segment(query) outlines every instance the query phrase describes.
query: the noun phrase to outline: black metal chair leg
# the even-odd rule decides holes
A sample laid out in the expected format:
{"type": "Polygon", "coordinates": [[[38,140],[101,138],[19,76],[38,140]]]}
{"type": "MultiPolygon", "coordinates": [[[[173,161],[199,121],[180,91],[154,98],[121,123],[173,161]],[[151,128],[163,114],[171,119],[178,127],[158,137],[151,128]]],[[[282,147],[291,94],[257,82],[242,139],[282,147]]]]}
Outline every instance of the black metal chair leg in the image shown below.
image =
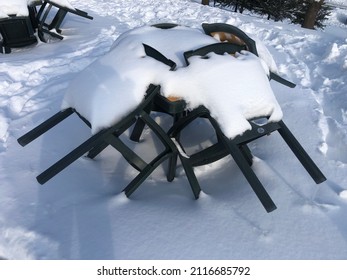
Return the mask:
{"type": "Polygon", "coordinates": [[[145,123],[142,119],[138,118],[136,122],[132,132],[130,136],[130,140],[137,142],[139,142],[143,131],[146,124],[145,123]]]}
{"type": "Polygon", "coordinates": [[[61,32],[60,27],[68,11],[67,10],[59,9],[52,21],[48,26],[48,30],[55,29],[60,33],[61,32]]]}
{"type": "Polygon", "coordinates": [[[103,142],[103,143],[96,147],[95,146],[92,150],[91,149],[87,155],[88,158],[93,159],[105,149],[109,146],[109,143],[105,142],[103,142]]]}
{"type": "Polygon", "coordinates": [[[195,174],[193,168],[190,163],[189,160],[182,155],[180,153],[179,156],[180,159],[186,175],[191,187],[192,191],[196,200],[197,198],[198,200],[201,189],[195,174]]]}
{"type": "Polygon", "coordinates": [[[69,108],[67,109],[59,112],[54,115],[41,124],[30,131],[21,137],[17,140],[20,145],[24,146],[28,144],[40,136],[59,123],[74,113],[73,108],[69,108]]]}
{"type": "Polygon", "coordinates": [[[250,166],[252,166],[253,162],[253,156],[249,148],[246,144],[239,146],[239,148],[241,152],[244,156],[250,166]]]}
{"type": "Polygon", "coordinates": [[[174,180],[176,173],[177,160],[177,156],[174,156],[170,158],[168,162],[168,166],[167,179],[168,182],[172,182],[174,180]]]}
{"type": "Polygon", "coordinates": [[[266,210],[267,212],[271,212],[277,208],[269,195],[249,165],[247,161],[236,144],[233,144],[231,140],[227,139],[225,136],[221,136],[225,146],[228,150],[238,166],[251,186],[253,190],[266,210]]]}
{"type": "Polygon", "coordinates": [[[166,150],[160,154],[142,169],[138,175],[131,181],[123,191],[127,197],[130,197],[146,179],[160,164],[171,156],[172,156],[172,151],[166,150]]]}
{"type": "Polygon", "coordinates": [[[280,130],[279,128],[278,131],[284,140],[296,156],[303,166],[307,171],[315,182],[318,184],[323,182],[327,179],[326,178],[304,149],[284,123],[285,122],[281,121],[279,122],[280,126],[280,130]]]}
{"type": "MultiPolygon", "coordinates": [[[[178,155],[177,155],[170,158],[168,168],[167,179],[170,183],[171,182],[174,180],[176,172],[175,172],[176,170],[178,155]]],[[[174,115],[173,122],[173,126],[181,119],[186,115],[186,112],[181,112],[179,113],[174,115]]],[[[175,141],[179,142],[180,136],[180,132],[178,132],[175,136],[175,141]]]]}
{"type": "Polygon", "coordinates": [[[83,143],[68,154],[54,164],[39,175],[37,176],[37,180],[40,184],[44,184],[45,183],[63,170],[72,163],[89,151],[95,146],[98,146],[103,140],[103,134],[107,134],[107,132],[105,131],[100,131],[100,132],[94,135],[83,143]]]}

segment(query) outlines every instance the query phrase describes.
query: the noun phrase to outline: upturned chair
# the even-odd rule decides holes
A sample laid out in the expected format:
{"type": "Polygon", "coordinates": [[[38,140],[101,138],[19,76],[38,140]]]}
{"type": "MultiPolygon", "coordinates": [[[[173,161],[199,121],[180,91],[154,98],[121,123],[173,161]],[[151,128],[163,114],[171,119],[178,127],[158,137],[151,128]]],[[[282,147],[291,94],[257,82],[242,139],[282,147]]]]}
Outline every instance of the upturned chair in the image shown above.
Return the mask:
{"type": "MultiPolygon", "coordinates": [[[[261,137],[269,135],[274,131],[278,131],[287,144],[317,184],[326,180],[326,178],[309,156],[284,123],[285,122],[281,121],[275,123],[269,122],[263,123],[269,116],[263,116],[254,120],[248,120],[253,128],[232,140],[225,136],[216,120],[211,117],[209,110],[205,107],[201,106],[191,111],[186,109],[186,105],[184,100],[171,100],[160,95],[158,95],[155,100],[154,106],[146,108],[148,113],[152,111],[163,112],[173,116],[173,125],[168,132],[170,138],[174,140],[178,148],[179,153],[171,157],[169,161],[169,168],[167,176],[169,182],[175,178],[178,157],[181,162],[192,188],[194,196],[197,199],[201,190],[200,186],[194,172],[194,167],[212,163],[228,155],[231,155],[239,167],[267,212],[275,210],[276,206],[251,167],[253,160],[253,156],[247,144],[261,137]],[[209,147],[190,155],[186,153],[185,149],[180,140],[180,133],[191,123],[198,118],[205,118],[210,122],[216,134],[217,142],[209,147]],[[261,124],[258,120],[262,120],[261,124]]],[[[202,24],[205,34],[215,37],[217,36],[221,42],[205,46],[198,49],[185,52],[184,56],[188,66],[190,56],[205,56],[211,52],[222,55],[226,53],[233,54],[246,50],[258,56],[258,53],[255,41],[238,28],[227,24],[202,24]]],[[[269,78],[291,88],[295,88],[295,84],[281,77],[277,73],[269,72],[269,78]]],[[[131,140],[138,141],[145,124],[138,122],[135,127],[131,136],[131,140]]],[[[158,28],[172,28],[176,26],[172,24],[160,24],[158,28]]]]}
{"type": "Polygon", "coordinates": [[[62,31],[60,27],[68,12],[84,18],[92,20],[94,18],[88,14],[88,13],[76,8],[61,5],[60,3],[53,0],[42,0],[42,4],[38,11],[36,16],[38,31],[38,35],[41,41],[47,42],[46,34],[58,39],[63,39],[63,36],[61,35],[62,31]],[[53,19],[49,22],[50,18],[49,13],[51,12],[54,14],[53,19]]]}
{"type": "MultiPolygon", "coordinates": [[[[160,93],[160,86],[151,84],[148,88],[144,100],[132,111],[115,124],[108,128],[102,130],[93,135],[61,159],[37,176],[37,180],[40,184],[44,184],[86,153],[89,158],[94,158],[107,147],[111,146],[121,153],[125,160],[140,173],[125,187],[124,192],[129,197],[153,171],[164,161],[178,154],[177,147],[164,131],[148,114],[147,109],[151,107],[154,101],[160,93]],[[152,130],[157,137],[164,146],[164,150],[159,153],[148,163],[130,148],[119,137],[139,119],[152,130]]],[[[77,114],[84,123],[90,127],[90,122],[82,116],[73,108],[69,108],[60,111],[48,119],[19,138],[18,142],[21,146],[25,146],[73,114],[77,114]]],[[[170,60],[167,59],[161,54],[149,46],[144,45],[145,51],[148,56],[159,56],[159,60],[171,67],[175,69],[175,64],[170,60]]],[[[186,167],[188,173],[192,173],[191,166],[186,167]]],[[[190,182],[193,189],[195,182],[190,182]]],[[[194,188],[192,192],[197,192],[194,188]]]]}
{"type": "Polygon", "coordinates": [[[28,46],[37,43],[37,39],[35,35],[35,31],[33,27],[32,22],[29,16],[13,16],[15,15],[4,18],[0,18],[0,53],[10,53],[12,48],[18,48],[28,46]]]}
{"type": "MultiPolygon", "coordinates": [[[[254,172],[251,167],[253,157],[247,144],[261,137],[270,135],[273,132],[278,131],[281,136],[297,158],[310,175],[314,181],[318,184],[326,180],[326,178],[288,128],[282,120],[277,122],[267,122],[269,116],[265,115],[257,118],[248,120],[252,128],[240,135],[232,139],[228,138],[223,132],[217,120],[212,117],[208,109],[203,105],[191,111],[188,111],[186,115],[177,120],[168,132],[169,136],[174,139],[180,146],[179,151],[180,159],[185,168],[189,166],[192,171],[194,167],[209,164],[229,155],[233,158],[267,212],[271,212],[277,208],[275,204],[254,172]],[[199,118],[204,118],[208,120],[216,134],[217,142],[206,148],[192,154],[187,154],[185,148],[181,143],[179,135],[190,123],[199,118]]],[[[199,56],[203,57],[212,52],[221,55],[227,53],[231,54],[243,47],[228,42],[226,43],[218,43],[184,53],[188,64],[191,56],[199,56]]],[[[177,161],[177,156],[170,159],[170,165],[168,175],[169,180],[175,177],[175,173],[177,161]]],[[[189,181],[197,183],[191,188],[195,190],[201,189],[194,173],[191,173],[189,181]]],[[[286,84],[288,82],[282,81],[286,84]]]]}

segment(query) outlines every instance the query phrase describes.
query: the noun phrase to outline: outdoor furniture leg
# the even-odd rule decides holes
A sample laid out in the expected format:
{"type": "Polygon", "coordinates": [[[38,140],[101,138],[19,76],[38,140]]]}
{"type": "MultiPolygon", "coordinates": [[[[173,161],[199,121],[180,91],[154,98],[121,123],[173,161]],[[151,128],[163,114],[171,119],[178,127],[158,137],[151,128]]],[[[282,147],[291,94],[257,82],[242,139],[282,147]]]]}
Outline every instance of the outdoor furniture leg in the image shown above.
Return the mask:
{"type": "Polygon", "coordinates": [[[123,191],[128,198],[134,192],[138,189],[138,188],[145,180],[160,164],[171,156],[172,156],[172,152],[164,151],[148,164],[147,164],[145,168],[141,170],[139,174],[131,181],[123,191]]]}
{"type": "Polygon", "coordinates": [[[241,152],[247,161],[250,166],[252,166],[253,162],[253,157],[251,152],[249,148],[246,144],[242,145],[239,145],[239,148],[241,152]]]}
{"type": "Polygon", "coordinates": [[[194,195],[195,199],[198,199],[201,191],[201,189],[195,174],[192,166],[189,161],[189,159],[185,158],[185,156],[179,153],[179,157],[180,159],[186,175],[189,182],[194,195]]]}
{"type": "Polygon", "coordinates": [[[168,136],[156,122],[149,116],[147,112],[143,111],[140,116],[141,120],[153,130],[153,131],[165,146],[167,148],[163,152],[154,159],[144,168],[141,171],[127,187],[123,190],[128,197],[135,191],[148,176],[152,173],[155,168],[165,160],[177,154],[177,149],[175,145],[168,136]]]}
{"type": "Polygon", "coordinates": [[[59,112],[54,115],[38,126],[21,137],[17,140],[20,145],[24,147],[24,146],[28,144],[40,136],[59,123],[74,113],[73,108],[69,108],[67,109],[59,112]]]}
{"type": "Polygon", "coordinates": [[[122,154],[125,159],[131,165],[136,169],[140,171],[144,169],[147,165],[147,163],[135,153],[118,138],[118,135],[116,138],[114,135],[110,135],[106,140],[107,144],[108,143],[122,154]]]}
{"type": "Polygon", "coordinates": [[[279,128],[278,131],[284,140],[296,156],[303,166],[307,171],[315,182],[318,184],[323,182],[327,179],[310,157],[297,140],[284,123],[285,122],[281,121],[279,122],[280,126],[280,130],[279,128]]]}
{"type": "MultiPolygon", "coordinates": [[[[146,125],[146,124],[141,118],[137,118],[135,125],[130,136],[130,140],[134,141],[135,142],[139,142],[143,131],[146,125]]],[[[152,104],[149,104],[151,105],[147,107],[149,108],[146,108],[143,110],[149,114],[151,111],[152,104]]]]}
{"type": "Polygon", "coordinates": [[[44,2],[40,8],[37,14],[37,21],[43,25],[44,25],[44,23],[52,7],[52,5],[49,5],[47,9],[44,14],[45,15],[42,15],[43,13],[47,4],[47,2],[44,2]],[[42,19],[41,17],[42,16],[42,19]]]}
{"type": "MultiPolygon", "coordinates": [[[[232,156],[254,191],[257,196],[268,213],[275,210],[276,206],[256,175],[251,168],[252,156],[250,151],[246,144],[250,139],[247,133],[243,138],[239,138],[239,142],[228,139],[222,132],[218,124],[213,118],[209,116],[209,111],[204,107],[199,107],[191,112],[188,116],[178,121],[169,131],[170,137],[173,137],[194,120],[199,117],[207,117],[216,132],[218,141],[217,143],[191,156],[191,158],[184,158],[182,164],[184,168],[188,168],[186,171],[187,176],[191,176],[193,184],[192,185],[193,189],[199,183],[194,183],[195,175],[193,172],[192,166],[196,166],[206,164],[217,160],[228,154],[232,156]]],[[[272,130],[278,126],[272,124],[268,126],[272,130]]],[[[175,166],[172,165],[169,170],[173,172],[175,166]]],[[[263,134],[256,135],[256,137],[260,137],[268,131],[264,131],[263,134]]],[[[252,141],[254,137],[252,133],[252,141]]],[[[180,156],[180,160],[184,157],[180,156]]]]}
{"type": "Polygon", "coordinates": [[[174,179],[176,175],[176,171],[177,161],[178,157],[176,155],[174,158],[174,156],[170,158],[168,162],[168,168],[167,177],[167,181],[172,182],[174,179]]]}
{"type": "Polygon", "coordinates": [[[140,119],[139,118],[136,122],[132,132],[130,138],[132,141],[139,142],[143,131],[145,126],[145,123],[140,119]]]}
{"type": "Polygon", "coordinates": [[[201,190],[199,184],[193,171],[192,167],[186,160],[179,152],[175,144],[156,122],[144,111],[141,115],[141,119],[146,123],[162,141],[166,147],[166,151],[165,151],[145,167],[138,175],[124,190],[125,194],[129,196],[134,192],[156,167],[166,159],[177,158],[177,154],[179,155],[183,166],[185,171],[193,193],[195,198],[197,199],[201,190]]]}
{"type": "Polygon", "coordinates": [[[44,184],[45,183],[63,170],[68,166],[86,153],[101,142],[102,142],[102,138],[103,134],[106,134],[107,130],[105,131],[101,131],[98,133],[94,135],[79,146],[50,167],[43,172],[39,175],[37,176],[37,180],[40,184],[44,184]]]}
{"type": "MultiPolygon", "coordinates": [[[[170,182],[174,181],[177,162],[178,155],[175,157],[171,157],[169,161],[167,177],[167,179],[170,182]]],[[[173,126],[181,119],[186,115],[186,111],[183,111],[174,115],[173,126]]],[[[179,142],[180,134],[180,132],[179,132],[175,134],[175,141],[179,142]]]]}
{"type": "MultiPolygon", "coordinates": [[[[87,156],[88,157],[92,159],[93,159],[105,149],[110,145],[110,143],[106,141],[103,141],[101,144],[95,147],[91,150],[89,152],[87,156]]],[[[118,131],[113,134],[115,138],[116,137],[120,136],[124,131],[128,129],[128,125],[129,127],[134,121],[135,123],[135,118],[132,119],[134,120],[130,120],[128,124],[117,130],[118,131]]]]}
{"type": "Polygon", "coordinates": [[[88,158],[93,159],[105,149],[109,146],[109,143],[105,142],[103,142],[103,143],[89,151],[87,155],[88,158]]]}
{"type": "MultiPolygon", "coordinates": [[[[204,115],[205,111],[202,107],[198,107],[189,113],[187,116],[175,119],[172,127],[169,129],[168,134],[170,137],[176,140],[180,138],[179,137],[181,130],[185,127],[191,122],[197,118],[204,115]]],[[[168,171],[167,176],[167,180],[170,182],[174,180],[176,171],[177,161],[177,157],[172,157],[169,161],[168,171]]],[[[187,173],[190,173],[189,169],[187,173]]]]}
{"type": "Polygon", "coordinates": [[[60,27],[68,11],[61,9],[59,9],[52,21],[49,25],[48,28],[49,30],[54,29],[59,33],[61,33],[60,27]]]}
{"type": "Polygon", "coordinates": [[[271,212],[277,208],[269,195],[249,165],[248,161],[247,161],[238,147],[238,146],[224,136],[223,136],[222,140],[224,144],[240,169],[251,186],[253,190],[264,207],[267,212],[271,212]]]}

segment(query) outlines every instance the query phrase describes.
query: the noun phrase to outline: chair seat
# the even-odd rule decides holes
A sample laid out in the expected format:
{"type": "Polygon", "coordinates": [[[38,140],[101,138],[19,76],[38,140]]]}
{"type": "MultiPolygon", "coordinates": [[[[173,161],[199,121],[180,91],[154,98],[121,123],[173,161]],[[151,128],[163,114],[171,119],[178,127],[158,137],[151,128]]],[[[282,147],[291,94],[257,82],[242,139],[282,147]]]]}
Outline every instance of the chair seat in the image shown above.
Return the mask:
{"type": "Polygon", "coordinates": [[[154,101],[155,109],[159,111],[160,112],[164,112],[168,114],[173,115],[181,113],[186,110],[186,102],[180,98],[179,97],[171,96],[167,97],[167,98],[162,95],[158,95],[155,99],[154,101]]]}

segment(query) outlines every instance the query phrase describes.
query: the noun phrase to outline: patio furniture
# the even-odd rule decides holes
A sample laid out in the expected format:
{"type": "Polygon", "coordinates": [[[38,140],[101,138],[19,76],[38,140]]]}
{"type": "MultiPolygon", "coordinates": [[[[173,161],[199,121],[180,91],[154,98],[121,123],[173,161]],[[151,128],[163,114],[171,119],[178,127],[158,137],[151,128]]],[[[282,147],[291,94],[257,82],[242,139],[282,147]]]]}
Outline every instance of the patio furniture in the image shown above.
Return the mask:
{"type": "MultiPolygon", "coordinates": [[[[207,35],[218,38],[217,39],[221,41],[212,46],[208,45],[198,50],[193,51],[195,54],[199,54],[196,52],[205,52],[213,48],[214,52],[221,53],[226,52],[232,54],[246,50],[251,52],[259,57],[255,41],[240,29],[232,25],[221,23],[215,23],[211,24],[203,23],[202,28],[207,35]]],[[[159,94],[155,99],[154,106],[150,109],[154,111],[167,113],[173,117],[174,124],[178,119],[186,114],[186,104],[184,100],[166,98],[159,94]]],[[[130,137],[131,140],[138,142],[140,138],[145,125],[140,119],[136,124],[130,137]]],[[[269,78],[274,80],[288,87],[293,88],[297,85],[281,77],[277,74],[270,71],[269,78]]],[[[152,25],[152,26],[163,29],[169,29],[178,26],[177,24],[169,23],[160,23],[152,25]]],[[[189,56],[189,52],[186,52],[185,57],[189,56]]],[[[187,58],[185,63],[188,63],[187,58]]]]}
{"type": "MultiPolygon", "coordinates": [[[[267,212],[275,210],[276,206],[251,167],[253,160],[251,151],[247,145],[251,142],[261,137],[269,135],[274,131],[278,131],[287,144],[301,163],[317,184],[326,180],[325,177],[287,127],[283,121],[275,122],[263,122],[269,116],[262,116],[254,120],[248,120],[253,128],[232,140],[225,136],[216,120],[211,117],[209,110],[205,107],[201,106],[191,111],[187,110],[185,101],[181,99],[177,99],[171,100],[159,94],[155,100],[154,106],[147,108],[147,112],[155,111],[162,112],[173,116],[173,126],[168,132],[169,136],[179,145],[179,153],[173,156],[169,160],[169,168],[167,176],[168,181],[172,181],[175,177],[176,165],[179,157],[196,199],[198,198],[201,189],[192,167],[194,167],[212,163],[228,155],[232,156],[246,178],[267,212]],[[180,141],[180,133],[192,122],[198,118],[205,118],[210,122],[215,131],[218,141],[211,146],[189,156],[180,141]]],[[[221,42],[205,46],[198,49],[185,52],[184,56],[188,66],[190,56],[205,56],[211,52],[221,55],[225,53],[233,54],[245,50],[249,51],[258,56],[258,53],[255,41],[253,40],[237,27],[226,24],[217,24],[202,24],[203,28],[206,34],[212,36],[219,36],[221,42]]],[[[295,87],[295,84],[270,71],[269,78],[291,88],[295,87]]],[[[132,134],[131,139],[138,142],[145,124],[139,120],[135,126],[132,134]]],[[[158,28],[172,28],[176,25],[168,24],[159,24],[158,28]]]]}
{"type": "MultiPolygon", "coordinates": [[[[217,37],[221,42],[227,42],[239,47],[244,50],[246,50],[258,56],[259,56],[256,44],[256,42],[240,29],[235,26],[229,24],[221,23],[214,23],[210,24],[206,23],[202,23],[202,27],[205,33],[213,37],[217,37]]],[[[293,88],[297,85],[281,77],[277,74],[271,71],[270,72],[269,78],[274,80],[286,86],[293,88]]]]}
{"type": "Polygon", "coordinates": [[[29,17],[22,17],[12,16],[8,18],[0,18],[0,36],[2,39],[0,42],[0,53],[10,53],[12,48],[16,48],[28,46],[37,43],[37,39],[34,32],[31,21],[29,17]]]}
{"type": "Polygon", "coordinates": [[[40,40],[47,43],[51,37],[63,40],[62,31],[60,27],[68,12],[88,19],[92,19],[94,18],[87,13],[71,6],[71,4],[66,0],[62,0],[58,1],[54,0],[15,0],[13,3],[6,0],[0,0],[0,53],[10,53],[12,48],[16,48],[28,46],[37,43],[36,32],[40,40]]]}
{"type": "MultiPolygon", "coordinates": [[[[164,131],[148,114],[146,108],[150,107],[157,95],[160,94],[160,86],[151,84],[148,88],[144,99],[136,108],[111,127],[103,129],[95,134],[50,167],[37,176],[37,180],[40,184],[44,184],[79,158],[88,152],[87,156],[92,159],[102,152],[106,147],[111,146],[120,152],[126,161],[140,173],[123,189],[126,196],[130,196],[151,173],[164,161],[178,154],[177,147],[164,131]],[[132,150],[119,137],[139,119],[146,124],[154,133],[164,146],[164,150],[160,152],[148,163],[132,150]]],[[[18,143],[23,147],[30,143],[61,122],[73,114],[77,114],[84,123],[91,128],[91,123],[73,108],[67,108],[57,113],[19,138],[18,143]]],[[[162,62],[175,69],[175,64],[170,60],[167,59],[161,54],[149,46],[144,45],[146,52],[149,56],[159,56],[162,62]]],[[[192,173],[191,166],[186,167],[188,173],[192,173]]],[[[196,184],[194,181],[190,183],[193,188],[196,184]]]]}
{"type": "MultiPolygon", "coordinates": [[[[184,100],[178,100],[174,98],[166,98],[161,95],[157,95],[155,98],[151,108],[146,108],[147,112],[154,111],[159,112],[163,112],[172,116],[174,122],[184,115],[186,108],[186,104],[184,100]]],[[[129,138],[133,141],[139,142],[142,132],[146,124],[139,119],[136,123],[129,138]]],[[[151,26],[162,29],[170,29],[178,26],[177,24],[169,23],[158,23],[151,26]]],[[[161,56],[160,52],[154,52],[152,47],[152,57],[160,61],[167,58],[161,56]]],[[[171,71],[175,69],[175,67],[171,67],[171,71]]],[[[167,61],[166,63],[171,63],[167,61]]],[[[172,177],[171,181],[174,179],[172,177]]]]}
{"type": "Polygon", "coordinates": [[[31,10],[33,3],[28,7],[26,0],[22,0],[24,1],[15,2],[17,5],[17,9],[14,8],[7,11],[9,4],[1,1],[0,4],[0,53],[10,53],[12,48],[16,48],[28,46],[37,43],[37,39],[35,35],[35,29],[34,22],[32,16],[31,10]]]}
{"type": "Polygon", "coordinates": [[[88,15],[88,13],[73,7],[71,5],[67,0],[62,1],[46,0],[42,0],[42,4],[40,8],[37,13],[36,17],[38,28],[38,35],[41,41],[47,42],[46,34],[58,39],[63,39],[63,36],[61,35],[62,31],[60,27],[68,12],[91,20],[94,18],[92,16],[88,15]],[[50,12],[55,15],[52,17],[50,16],[50,12]],[[52,20],[49,22],[50,18],[52,20]]]}
{"type": "MultiPolygon", "coordinates": [[[[269,135],[277,130],[281,136],[310,175],[317,184],[323,182],[326,178],[293,135],[281,119],[282,114],[274,120],[272,114],[277,107],[271,107],[272,111],[247,118],[243,121],[251,128],[233,137],[224,132],[218,119],[211,113],[206,104],[189,109],[184,98],[178,99],[172,98],[164,93],[161,86],[151,84],[147,89],[145,98],[131,112],[126,114],[114,124],[107,126],[101,125],[102,129],[97,131],[88,139],[57,162],[40,174],[37,179],[40,184],[44,184],[80,157],[87,153],[89,158],[93,158],[110,145],[121,153],[130,165],[140,172],[124,189],[125,195],[130,196],[153,171],[168,158],[169,168],[167,175],[167,181],[173,181],[179,158],[195,198],[199,198],[201,190],[200,185],[194,172],[194,167],[212,163],[229,155],[233,158],[267,212],[275,210],[276,206],[251,167],[253,160],[253,155],[247,144],[259,138],[269,135]],[[164,150],[160,152],[148,163],[138,154],[128,147],[120,137],[129,127],[136,124],[130,138],[138,142],[145,124],[151,129],[164,146],[164,150]],[[206,119],[212,127],[217,140],[209,146],[189,154],[180,138],[181,131],[189,129],[188,125],[200,118],[206,119]],[[150,116],[151,111],[162,112],[173,116],[173,126],[166,132],[150,116]]],[[[225,73],[233,72],[237,59],[228,55],[233,55],[245,49],[253,53],[240,54],[241,58],[237,63],[242,63],[249,54],[252,64],[246,64],[248,73],[249,65],[254,66],[262,77],[260,87],[255,90],[251,90],[252,95],[261,95],[267,103],[269,99],[260,91],[264,88],[272,94],[265,71],[257,55],[256,45],[247,39],[241,41],[249,43],[241,44],[230,41],[217,42],[182,53],[187,65],[192,61],[202,61],[218,57],[218,61],[222,64],[227,59],[229,68],[225,73]]],[[[128,56],[129,61],[141,61],[138,72],[134,71],[134,64],[129,67],[131,75],[148,71],[149,77],[153,75],[148,66],[158,70],[154,75],[161,75],[167,68],[171,71],[178,71],[183,69],[176,69],[176,63],[163,55],[160,51],[142,42],[144,53],[138,48],[134,57],[128,56]],[[155,58],[149,63],[142,67],[146,57],[155,58]],[[166,64],[165,69],[159,67],[166,64]]],[[[124,36],[111,50],[111,56],[106,56],[98,65],[111,71],[106,79],[102,83],[102,87],[108,97],[114,88],[114,84],[105,82],[115,80],[119,82],[130,80],[130,85],[134,84],[138,75],[132,78],[121,71],[128,68],[112,68],[115,62],[119,62],[122,54],[116,47],[121,45],[126,52],[130,41],[134,46],[142,40],[135,36],[130,37],[124,36]],[[121,80],[117,78],[121,72],[121,80]]],[[[25,146],[71,115],[76,113],[85,124],[95,130],[94,123],[79,110],[75,108],[77,102],[59,112],[18,139],[20,145],[25,146]]],[[[83,102],[90,87],[86,85],[85,90],[79,90],[81,78],[75,83],[78,87],[74,88],[83,102]]],[[[102,82],[98,74],[100,69],[96,68],[92,71],[87,71],[87,77],[92,77],[96,75],[95,81],[102,82]]],[[[174,28],[176,24],[159,24],[157,28],[164,29],[174,28]]],[[[291,87],[295,84],[275,76],[276,80],[291,87]]],[[[111,102],[111,111],[113,115],[117,109],[113,107],[120,100],[116,98],[116,102],[111,102]]],[[[202,34],[202,43],[211,42],[211,38],[202,34]],[[210,38],[206,42],[205,37],[210,38]]],[[[97,112],[106,108],[107,102],[97,108],[97,112]]],[[[175,73],[168,71],[168,77],[173,77],[175,73]]],[[[237,40],[241,39],[242,33],[238,33],[237,40]]],[[[146,29],[151,36],[153,29],[146,29]]],[[[94,92],[90,101],[95,101],[94,92]]],[[[250,107],[254,111],[254,101],[250,107]]],[[[135,31],[136,35],[145,33],[135,31]]],[[[232,103],[228,103],[227,112],[229,108],[232,103]]],[[[243,88],[241,98],[244,99],[243,88]]],[[[212,71],[214,67],[207,67],[212,71]]],[[[123,90],[128,87],[119,87],[123,90]]],[[[229,96],[229,88],[226,87],[229,96]]],[[[99,94],[97,100],[101,100],[99,94]]],[[[141,89],[141,99],[143,93],[141,89]]]]}
{"type": "MultiPolygon", "coordinates": [[[[180,159],[184,161],[184,165],[194,167],[209,164],[229,155],[233,158],[267,212],[275,210],[276,206],[251,167],[252,163],[252,155],[250,150],[247,146],[247,144],[261,137],[270,135],[273,132],[278,131],[280,135],[315,182],[318,184],[326,180],[326,178],[306,152],[282,120],[277,122],[268,122],[269,115],[260,116],[254,119],[250,119],[249,122],[252,128],[242,134],[232,139],[228,138],[223,132],[217,120],[212,117],[208,109],[203,105],[191,111],[187,111],[187,115],[177,120],[168,132],[169,136],[175,139],[180,146],[179,150],[181,155],[180,159]],[[201,150],[190,155],[187,154],[183,145],[181,144],[179,135],[190,123],[199,118],[203,118],[207,119],[215,131],[217,142],[208,147],[201,150]]],[[[185,53],[187,61],[194,55],[205,56],[211,52],[219,54],[230,53],[236,47],[229,43],[218,43],[216,44],[201,48],[194,51],[189,51],[185,53]]],[[[174,177],[177,157],[171,157],[168,178],[174,177]]],[[[191,189],[201,189],[194,174],[190,174],[191,177],[190,182],[198,183],[191,189]]]]}
{"type": "MultiPolygon", "coordinates": [[[[153,99],[160,92],[160,86],[150,85],[147,91],[144,101],[134,110],[113,126],[102,130],[95,134],[50,167],[37,176],[37,181],[41,184],[45,183],[83,155],[87,153],[89,158],[93,158],[110,145],[120,152],[130,165],[140,172],[129,184],[124,191],[129,196],[132,192],[132,190],[142,183],[154,170],[157,166],[177,152],[175,145],[171,141],[166,134],[160,127],[144,110],[153,99]],[[148,163],[133,151],[120,139],[120,135],[130,127],[136,120],[136,118],[141,118],[154,132],[166,148],[148,163]]],[[[20,145],[25,146],[74,113],[78,115],[84,123],[90,126],[89,122],[80,115],[77,111],[72,108],[67,109],[59,112],[18,139],[20,145]]]]}

